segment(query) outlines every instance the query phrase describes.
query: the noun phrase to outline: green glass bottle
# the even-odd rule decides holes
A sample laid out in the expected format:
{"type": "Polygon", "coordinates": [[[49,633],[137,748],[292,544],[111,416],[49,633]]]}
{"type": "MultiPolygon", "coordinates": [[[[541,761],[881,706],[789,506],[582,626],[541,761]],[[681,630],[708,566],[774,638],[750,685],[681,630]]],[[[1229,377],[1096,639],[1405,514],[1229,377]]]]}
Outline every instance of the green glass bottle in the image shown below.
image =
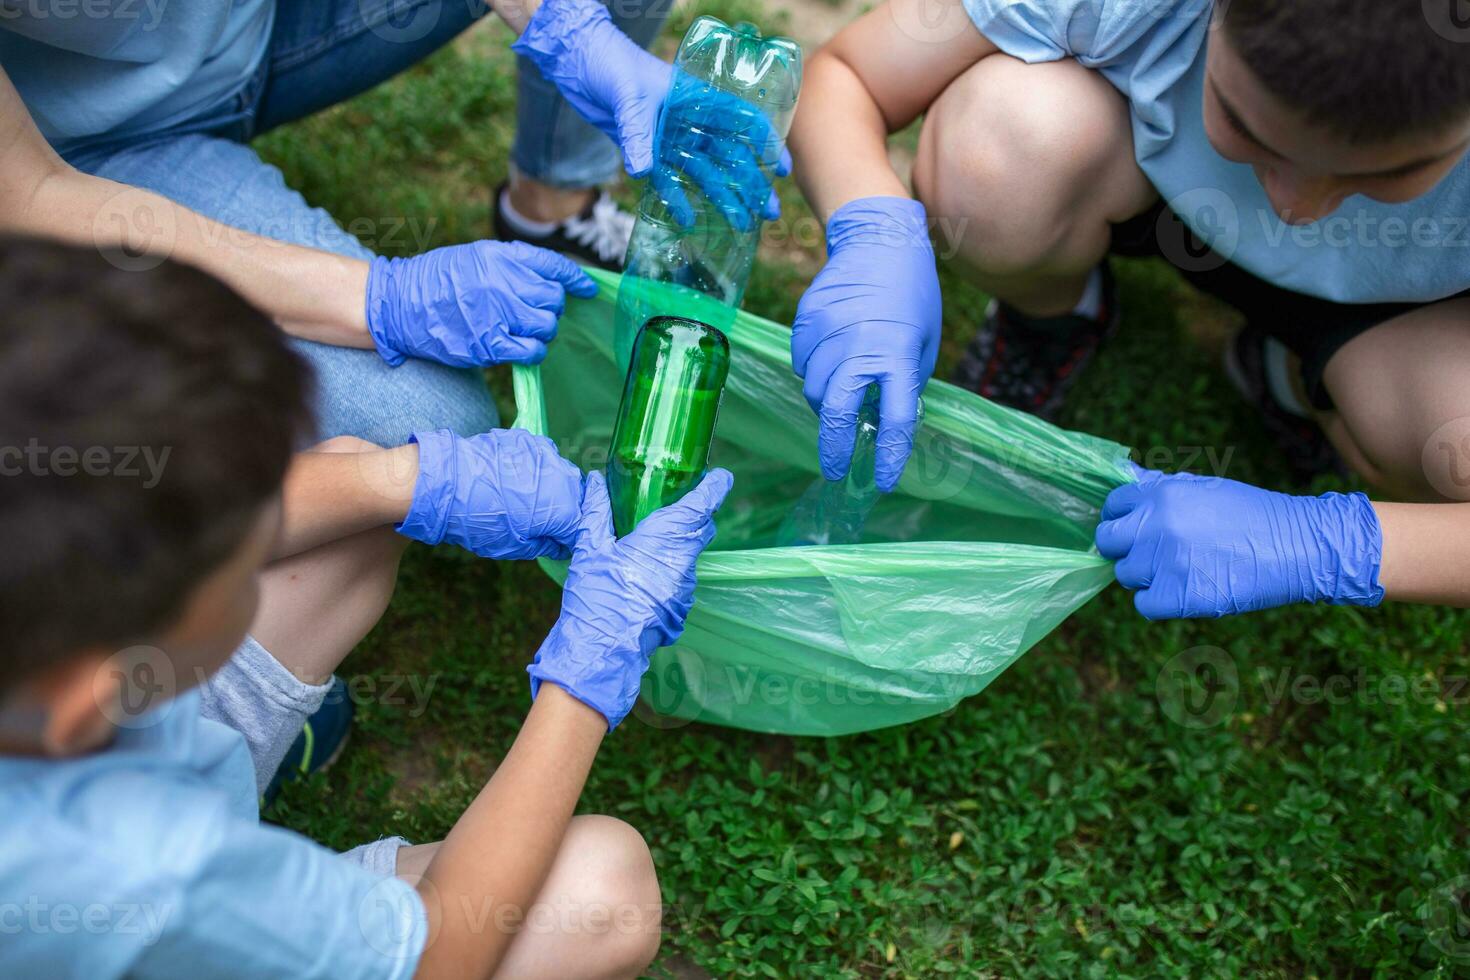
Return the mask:
{"type": "Polygon", "coordinates": [[[729,371],[730,353],[727,337],[717,329],[699,321],[675,316],[654,316],[645,323],[636,336],[609,453],[606,475],[616,534],[627,535],[646,515],[681,498],[698,484],[705,473],[720,400],[729,371]]]}

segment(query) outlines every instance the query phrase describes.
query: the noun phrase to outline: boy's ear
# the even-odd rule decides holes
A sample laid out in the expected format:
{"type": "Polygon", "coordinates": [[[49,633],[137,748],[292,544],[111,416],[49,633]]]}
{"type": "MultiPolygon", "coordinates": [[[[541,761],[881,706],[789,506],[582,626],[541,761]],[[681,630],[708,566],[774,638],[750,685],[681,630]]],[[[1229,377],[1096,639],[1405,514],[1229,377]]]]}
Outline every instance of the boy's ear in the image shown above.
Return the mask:
{"type": "Polygon", "coordinates": [[[19,693],[22,703],[29,702],[31,708],[37,709],[39,730],[34,733],[42,753],[49,756],[65,757],[93,750],[105,745],[113,730],[107,709],[119,696],[119,679],[101,670],[108,659],[101,651],[86,651],[44,671],[25,684],[19,693]]]}

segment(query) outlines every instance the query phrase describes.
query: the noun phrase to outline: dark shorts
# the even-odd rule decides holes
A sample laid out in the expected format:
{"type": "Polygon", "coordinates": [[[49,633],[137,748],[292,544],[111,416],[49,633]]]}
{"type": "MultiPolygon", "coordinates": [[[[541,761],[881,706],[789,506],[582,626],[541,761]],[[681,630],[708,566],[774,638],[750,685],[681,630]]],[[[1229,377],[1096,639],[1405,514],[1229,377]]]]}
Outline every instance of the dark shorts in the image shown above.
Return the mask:
{"type": "MultiPolygon", "coordinates": [[[[1209,249],[1161,200],[1150,211],[1113,226],[1111,252],[1126,257],[1164,257],[1195,287],[1222,300],[1242,313],[1250,324],[1276,338],[1301,359],[1303,383],[1314,407],[1329,411],[1334,404],[1322,381],[1325,367],[1338,350],[1355,337],[1387,321],[1428,304],[1416,303],[1380,303],[1344,304],[1305,295],[1272,284],[1231,263],[1209,249]]],[[[1470,295],[1468,290],[1446,299],[1470,295]]]]}

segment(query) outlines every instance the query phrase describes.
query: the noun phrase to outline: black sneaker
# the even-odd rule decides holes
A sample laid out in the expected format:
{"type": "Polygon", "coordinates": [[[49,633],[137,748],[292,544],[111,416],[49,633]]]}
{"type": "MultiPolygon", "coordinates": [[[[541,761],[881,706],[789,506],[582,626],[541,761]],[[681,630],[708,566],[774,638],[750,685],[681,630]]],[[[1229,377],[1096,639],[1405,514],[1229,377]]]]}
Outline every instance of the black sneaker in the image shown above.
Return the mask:
{"type": "Polygon", "coordinates": [[[1105,340],[1115,332],[1119,319],[1116,285],[1106,261],[1100,267],[1102,279],[1101,313],[1096,319],[1073,314],[1042,318],[1030,317],[997,299],[991,301],[981,328],[969,344],[951,381],[976,393],[993,402],[1013,407],[1049,420],[1054,417],[1081,372],[1105,340]]]}
{"type": "Polygon", "coordinates": [[[1246,400],[1260,411],[1265,429],[1283,454],[1293,479],[1304,486],[1319,474],[1333,473],[1346,477],[1350,470],[1315,421],[1301,416],[1282,406],[1273,394],[1267,373],[1266,347],[1269,337],[1264,331],[1247,325],[1234,336],[1224,352],[1224,369],[1227,376],[1246,400]]]}
{"type": "Polygon", "coordinates": [[[500,201],[507,185],[502,184],[494,190],[492,206],[492,224],[495,236],[502,241],[518,241],[559,252],[576,261],[616,272],[623,271],[623,263],[635,220],[632,214],[624,210],[603,190],[599,189],[595,198],[582,212],[557,224],[550,233],[539,235],[526,233],[513,225],[502,212],[500,201]]]}

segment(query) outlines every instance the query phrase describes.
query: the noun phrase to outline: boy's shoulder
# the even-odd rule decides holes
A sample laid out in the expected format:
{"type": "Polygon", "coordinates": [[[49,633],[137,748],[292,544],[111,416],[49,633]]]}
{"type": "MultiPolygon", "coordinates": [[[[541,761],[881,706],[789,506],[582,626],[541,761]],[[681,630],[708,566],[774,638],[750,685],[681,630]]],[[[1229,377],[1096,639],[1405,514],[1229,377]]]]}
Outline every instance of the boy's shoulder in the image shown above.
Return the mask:
{"type": "MultiPolygon", "coordinates": [[[[232,748],[225,733],[195,733],[183,717],[123,735],[113,748],[66,760],[0,757],[0,809],[7,829],[0,837],[0,931],[7,932],[7,958],[24,964],[32,956],[43,962],[65,948],[70,973],[103,976],[124,973],[142,950],[155,945],[172,925],[182,900],[181,888],[219,845],[230,823],[243,819],[229,793],[204,776],[221,763],[228,769],[232,748]],[[189,768],[187,755],[202,751],[203,769],[189,768]],[[184,744],[169,744],[169,734],[184,737],[184,744]]],[[[194,711],[193,705],[179,704],[173,710],[194,711]]]]}
{"type": "MultiPolygon", "coordinates": [[[[209,837],[205,830],[229,819],[255,820],[258,816],[254,793],[254,776],[246,744],[237,731],[200,717],[198,692],[189,692],[130,722],[107,748],[69,758],[0,757],[0,813],[38,822],[37,833],[74,834],[78,841],[108,853],[129,854],[126,844],[139,845],[163,835],[182,845],[191,845],[191,836],[209,837]],[[203,817],[189,823],[192,833],[181,832],[182,817],[203,817]]],[[[182,859],[189,846],[172,849],[182,859]]]]}
{"type": "Polygon", "coordinates": [[[197,974],[200,962],[220,976],[307,975],[301,964],[318,963],[333,976],[409,976],[423,944],[422,909],[409,885],[392,879],[384,881],[295,833],[259,823],[255,810],[253,769],[239,733],[197,716],[197,705],[181,698],[171,715],[150,728],[126,733],[109,750],[66,761],[0,758],[0,809],[6,829],[0,836],[0,926],[7,965],[22,975],[47,975],[64,963],[64,974],[94,977],[197,974]]]}
{"type": "Polygon", "coordinates": [[[1004,52],[1029,63],[1073,57],[1090,67],[1101,68],[1138,62],[1188,64],[1202,52],[1214,0],[963,0],[964,6],[976,28],[1004,52]]]}

